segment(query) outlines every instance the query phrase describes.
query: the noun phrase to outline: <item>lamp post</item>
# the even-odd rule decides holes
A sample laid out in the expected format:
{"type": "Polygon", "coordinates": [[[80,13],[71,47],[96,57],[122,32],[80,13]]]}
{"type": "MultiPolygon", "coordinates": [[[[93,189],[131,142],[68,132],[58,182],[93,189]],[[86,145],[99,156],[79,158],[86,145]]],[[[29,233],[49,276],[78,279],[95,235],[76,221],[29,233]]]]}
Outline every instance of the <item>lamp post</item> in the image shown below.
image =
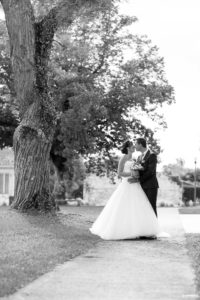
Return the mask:
{"type": "Polygon", "coordinates": [[[196,169],[197,159],[195,158],[194,162],[195,166],[194,171],[194,206],[196,203],[196,185],[197,177],[196,179],[197,175],[196,177],[197,173],[196,175],[196,169]]]}

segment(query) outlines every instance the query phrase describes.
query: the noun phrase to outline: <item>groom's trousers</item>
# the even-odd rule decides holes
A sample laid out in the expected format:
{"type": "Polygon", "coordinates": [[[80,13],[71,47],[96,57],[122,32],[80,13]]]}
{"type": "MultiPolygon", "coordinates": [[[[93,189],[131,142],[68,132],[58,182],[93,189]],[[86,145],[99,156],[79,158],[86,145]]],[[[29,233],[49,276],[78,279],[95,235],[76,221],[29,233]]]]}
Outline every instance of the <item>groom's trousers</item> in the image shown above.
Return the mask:
{"type": "Polygon", "coordinates": [[[147,197],[148,198],[151,205],[157,217],[157,206],[156,208],[157,197],[158,189],[156,188],[147,189],[143,188],[144,191],[147,197]]]}

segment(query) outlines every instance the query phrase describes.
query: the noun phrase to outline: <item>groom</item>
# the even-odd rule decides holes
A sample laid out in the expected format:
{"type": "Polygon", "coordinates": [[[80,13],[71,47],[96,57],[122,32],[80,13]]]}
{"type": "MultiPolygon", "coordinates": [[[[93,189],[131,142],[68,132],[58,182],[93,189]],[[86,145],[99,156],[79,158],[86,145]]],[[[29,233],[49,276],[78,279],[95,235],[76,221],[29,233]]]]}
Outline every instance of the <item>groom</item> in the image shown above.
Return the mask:
{"type": "MultiPolygon", "coordinates": [[[[145,139],[143,138],[137,138],[135,145],[136,151],[140,151],[142,153],[141,154],[138,158],[138,162],[142,165],[144,169],[141,171],[139,171],[140,175],[139,180],[142,187],[146,195],[149,200],[156,215],[157,217],[157,211],[156,207],[158,186],[158,181],[156,177],[157,156],[147,148],[147,144],[145,139]]],[[[135,182],[137,180],[134,178],[130,178],[127,180],[131,183],[135,182]]]]}

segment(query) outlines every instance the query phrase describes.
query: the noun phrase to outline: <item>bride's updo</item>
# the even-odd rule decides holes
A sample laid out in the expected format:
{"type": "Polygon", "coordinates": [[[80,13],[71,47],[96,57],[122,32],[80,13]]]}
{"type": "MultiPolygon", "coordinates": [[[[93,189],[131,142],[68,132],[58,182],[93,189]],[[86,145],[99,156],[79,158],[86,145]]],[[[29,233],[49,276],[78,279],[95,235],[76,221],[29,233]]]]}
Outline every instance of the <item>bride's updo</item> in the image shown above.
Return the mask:
{"type": "Polygon", "coordinates": [[[132,146],[133,143],[132,142],[128,140],[128,141],[125,142],[122,147],[121,152],[124,154],[128,154],[128,149],[131,145],[132,146]]]}

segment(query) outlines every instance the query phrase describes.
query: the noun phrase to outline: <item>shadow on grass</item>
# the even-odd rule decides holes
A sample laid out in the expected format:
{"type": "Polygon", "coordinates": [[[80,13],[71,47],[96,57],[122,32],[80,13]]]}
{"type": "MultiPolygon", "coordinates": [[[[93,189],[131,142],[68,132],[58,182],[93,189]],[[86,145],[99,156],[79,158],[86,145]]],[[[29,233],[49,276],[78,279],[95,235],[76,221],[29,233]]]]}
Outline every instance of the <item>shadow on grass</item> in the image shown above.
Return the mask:
{"type": "Polygon", "coordinates": [[[87,210],[77,214],[77,212],[66,214],[59,213],[55,216],[41,214],[37,216],[34,212],[30,214],[22,213],[4,207],[0,209],[0,263],[1,267],[0,272],[0,297],[13,293],[18,289],[29,283],[41,275],[51,270],[57,265],[62,263],[85,252],[96,244],[100,239],[90,234],[88,230],[89,226],[88,220],[91,217],[87,215],[87,210]]]}

